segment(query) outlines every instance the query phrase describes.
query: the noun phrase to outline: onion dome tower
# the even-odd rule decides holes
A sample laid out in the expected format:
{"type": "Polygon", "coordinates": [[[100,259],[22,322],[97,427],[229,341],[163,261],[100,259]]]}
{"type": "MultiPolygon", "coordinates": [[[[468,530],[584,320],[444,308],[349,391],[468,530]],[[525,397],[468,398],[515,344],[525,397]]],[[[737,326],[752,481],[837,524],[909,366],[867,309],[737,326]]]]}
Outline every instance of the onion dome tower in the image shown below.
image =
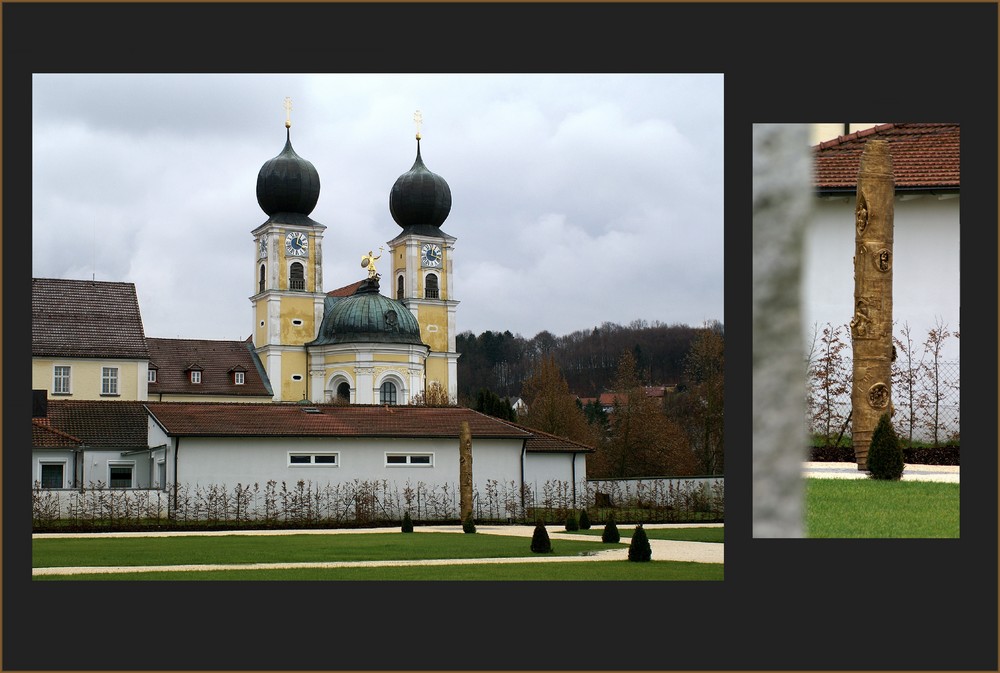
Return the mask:
{"type": "Polygon", "coordinates": [[[429,397],[434,385],[446,392],[451,401],[457,401],[457,361],[455,312],[459,302],[453,299],[453,255],[455,239],[440,228],[449,215],[452,207],[452,193],[447,181],[427,168],[421,154],[421,115],[418,110],[413,118],[417,125],[416,140],[416,158],[411,168],[396,179],[389,193],[389,208],[392,218],[402,229],[401,233],[388,243],[392,268],[392,294],[417,317],[423,342],[431,348],[427,360],[426,383],[429,397]]]}
{"type": "Polygon", "coordinates": [[[264,163],[258,173],[256,188],[257,202],[269,218],[251,231],[254,238],[253,259],[253,341],[270,379],[276,400],[298,401],[307,397],[308,373],[304,344],[313,339],[323,314],[322,241],[326,227],[309,217],[317,204],[320,192],[319,174],[314,165],[297,154],[292,146],[290,135],[291,99],[285,98],[286,141],[281,152],[264,163]]]}

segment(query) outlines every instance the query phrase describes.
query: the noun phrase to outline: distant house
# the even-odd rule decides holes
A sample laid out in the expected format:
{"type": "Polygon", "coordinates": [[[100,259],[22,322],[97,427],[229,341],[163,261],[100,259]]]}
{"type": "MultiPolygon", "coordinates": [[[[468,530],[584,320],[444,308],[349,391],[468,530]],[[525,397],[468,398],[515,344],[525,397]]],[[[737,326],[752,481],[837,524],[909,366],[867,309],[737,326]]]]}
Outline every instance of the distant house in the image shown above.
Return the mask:
{"type": "Polygon", "coordinates": [[[148,337],[149,359],[148,398],[154,401],[270,402],[273,397],[273,392],[252,342],[187,339],[168,339],[148,337]]]}
{"type": "Polygon", "coordinates": [[[80,400],[114,399],[129,400],[146,400],[149,354],[134,283],[32,278],[32,389],[47,391],[50,397],[80,400]]]}
{"type": "Polygon", "coordinates": [[[33,439],[32,454],[32,483],[38,482],[43,488],[80,488],[100,483],[113,488],[147,488],[165,485],[163,461],[158,463],[151,458],[155,451],[148,444],[148,415],[141,401],[70,400],[52,399],[37,406],[36,416],[32,420],[33,439]]]}
{"type": "MultiPolygon", "coordinates": [[[[903,324],[908,322],[917,345],[940,320],[953,332],[959,331],[960,277],[960,125],[947,123],[884,124],[822,142],[813,147],[816,200],[807,233],[803,283],[804,310],[803,321],[808,336],[815,325],[821,329],[828,322],[834,327],[846,325],[853,316],[855,225],[855,211],[858,167],[865,143],[874,138],[888,141],[894,167],[895,181],[893,259],[893,315],[896,336],[903,324]]],[[[946,344],[945,359],[958,359],[958,341],[952,338],[946,344]]]]}
{"type": "MultiPolygon", "coordinates": [[[[604,412],[609,413],[613,410],[615,403],[623,399],[624,396],[618,393],[606,392],[600,395],[596,398],[581,398],[581,403],[586,404],[592,401],[597,401],[601,406],[604,412]]],[[[676,392],[677,387],[676,383],[671,385],[643,386],[643,391],[647,397],[657,399],[662,402],[665,396],[668,394],[676,392]]]]}

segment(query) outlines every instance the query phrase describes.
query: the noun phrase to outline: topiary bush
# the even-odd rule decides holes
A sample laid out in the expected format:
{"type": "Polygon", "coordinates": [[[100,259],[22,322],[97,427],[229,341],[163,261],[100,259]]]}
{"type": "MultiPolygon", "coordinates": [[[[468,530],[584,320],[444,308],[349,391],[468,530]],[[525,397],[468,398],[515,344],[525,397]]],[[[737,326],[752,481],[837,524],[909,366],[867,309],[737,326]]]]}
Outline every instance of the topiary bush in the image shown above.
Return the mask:
{"type": "Polygon", "coordinates": [[[904,460],[902,447],[890,421],[889,413],[885,413],[880,418],[872,435],[867,458],[867,469],[871,478],[881,480],[900,480],[904,469],[904,460]]]}
{"type": "Polygon", "coordinates": [[[463,523],[463,533],[476,533],[476,529],[471,512],[467,516],[463,523]]]}
{"type": "Polygon", "coordinates": [[[578,523],[580,529],[584,530],[588,530],[591,528],[591,524],[589,518],[586,508],[583,508],[580,512],[578,523]]]}
{"type": "Polygon", "coordinates": [[[620,540],[620,534],[616,525],[613,514],[609,516],[602,533],[602,541],[606,543],[618,543],[620,540]]]}
{"type": "Polygon", "coordinates": [[[531,551],[535,553],[551,553],[552,549],[551,542],[546,529],[544,525],[539,520],[534,530],[531,543],[531,551]]]}
{"type": "Polygon", "coordinates": [[[635,562],[645,562],[651,560],[651,547],[646,533],[641,523],[638,523],[631,539],[628,552],[628,560],[635,562]]]}
{"type": "Polygon", "coordinates": [[[567,517],[565,525],[565,529],[568,531],[575,531],[579,530],[579,524],[575,512],[570,512],[567,517]]]}
{"type": "Polygon", "coordinates": [[[409,512],[405,512],[402,522],[401,531],[404,533],[409,533],[413,532],[413,524],[409,512]]]}

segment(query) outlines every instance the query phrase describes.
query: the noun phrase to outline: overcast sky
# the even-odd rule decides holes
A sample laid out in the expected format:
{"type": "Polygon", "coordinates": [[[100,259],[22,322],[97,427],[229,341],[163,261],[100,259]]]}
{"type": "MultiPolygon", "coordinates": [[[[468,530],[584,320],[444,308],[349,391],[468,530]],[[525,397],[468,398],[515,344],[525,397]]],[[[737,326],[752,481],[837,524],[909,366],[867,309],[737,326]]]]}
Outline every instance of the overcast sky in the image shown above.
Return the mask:
{"type": "Polygon", "coordinates": [[[32,95],[32,276],[134,282],[147,336],[243,340],[251,333],[256,251],[250,231],[268,219],[256,201],[256,177],[262,165],[281,151],[285,141],[285,96],[292,98],[291,139],[296,152],[317,167],[322,189],[311,218],[327,226],[323,241],[325,291],[362,279],[361,254],[385,244],[401,231],[388,212],[388,194],[397,177],[411,168],[416,153],[414,111],[423,113],[421,153],[427,167],[449,182],[454,205],[441,229],[456,238],[454,265],[458,331],[508,330],[528,338],[545,329],[558,336],[608,321],[625,324],[637,319],[694,325],[723,318],[723,75],[40,75],[35,74],[32,95]]]}

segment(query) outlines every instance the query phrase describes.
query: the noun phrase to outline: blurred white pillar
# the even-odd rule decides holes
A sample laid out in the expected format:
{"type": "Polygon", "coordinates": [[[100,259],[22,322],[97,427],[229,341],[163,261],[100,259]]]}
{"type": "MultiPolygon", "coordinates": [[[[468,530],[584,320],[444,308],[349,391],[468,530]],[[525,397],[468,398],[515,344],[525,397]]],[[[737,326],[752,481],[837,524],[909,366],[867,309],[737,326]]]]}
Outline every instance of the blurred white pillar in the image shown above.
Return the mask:
{"type": "Polygon", "coordinates": [[[753,537],[803,537],[804,525],[804,481],[802,475],[807,443],[805,409],[806,373],[801,333],[800,289],[804,233],[812,202],[812,163],[808,125],[755,124],[753,128],[752,358],[753,512],[753,537]]]}

